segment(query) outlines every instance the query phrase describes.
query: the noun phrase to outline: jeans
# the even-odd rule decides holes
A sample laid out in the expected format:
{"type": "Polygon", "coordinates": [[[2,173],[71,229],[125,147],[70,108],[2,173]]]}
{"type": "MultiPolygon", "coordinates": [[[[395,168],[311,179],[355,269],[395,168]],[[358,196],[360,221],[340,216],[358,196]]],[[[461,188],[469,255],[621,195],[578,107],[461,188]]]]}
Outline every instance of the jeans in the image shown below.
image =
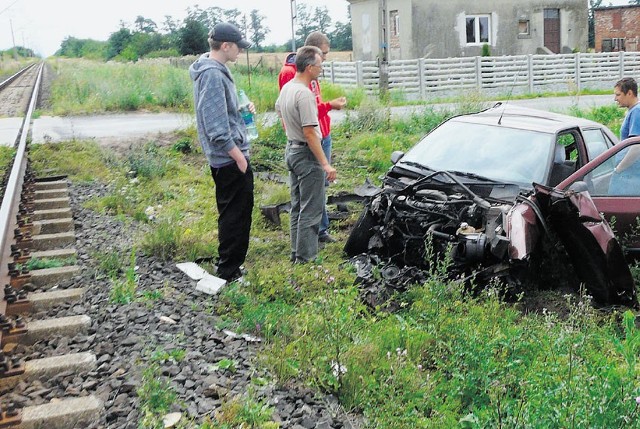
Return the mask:
{"type": "Polygon", "coordinates": [[[216,186],[216,198],[219,215],[218,223],[219,257],[217,275],[221,278],[229,280],[238,275],[240,266],[244,263],[248,248],[254,201],[253,190],[254,186],[253,173],[249,164],[246,172],[242,173],[235,162],[233,164],[219,168],[210,167],[212,176],[216,186]]]}
{"type": "MultiPolygon", "coordinates": [[[[319,235],[328,234],[329,221],[326,204],[324,204],[319,230],[319,235]]],[[[332,141],[330,133],[329,135],[322,139],[321,144],[324,153],[330,164],[331,162],[331,155],[332,141]]],[[[325,179],[325,187],[329,186],[329,182],[325,179]]]]}
{"type": "Polygon", "coordinates": [[[285,159],[289,174],[291,200],[290,233],[291,237],[291,259],[295,262],[307,262],[315,259],[318,251],[318,232],[325,200],[324,171],[308,146],[299,146],[288,143],[285,152],[285,159]]]}

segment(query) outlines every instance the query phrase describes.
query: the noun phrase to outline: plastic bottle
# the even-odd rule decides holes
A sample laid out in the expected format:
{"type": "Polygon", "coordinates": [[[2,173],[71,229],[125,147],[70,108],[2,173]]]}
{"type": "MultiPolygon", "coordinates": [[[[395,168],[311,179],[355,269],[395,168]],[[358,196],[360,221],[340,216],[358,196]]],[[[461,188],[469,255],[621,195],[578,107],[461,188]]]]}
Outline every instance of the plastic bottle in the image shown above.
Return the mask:
{"type": "Polygon", "coordinates": [[[254,120],[254,116],[249,109],[249,105],[250,101],[246,94],[244,90],[240,89],[238,98],[239,102],[239,106],[241,115],[245,123],[247,131],[247,136],[249,141],[255,140],[258,136],[258,131],[254,120]]]}

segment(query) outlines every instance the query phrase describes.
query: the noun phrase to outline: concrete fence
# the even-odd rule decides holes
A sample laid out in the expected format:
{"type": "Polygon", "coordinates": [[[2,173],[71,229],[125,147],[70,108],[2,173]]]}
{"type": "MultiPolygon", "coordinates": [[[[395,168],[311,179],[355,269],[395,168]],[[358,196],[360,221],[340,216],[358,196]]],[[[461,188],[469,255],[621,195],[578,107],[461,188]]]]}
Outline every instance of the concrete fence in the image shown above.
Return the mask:
{"type": "MultiPolygon", "coordinates": [[[[386,66],[389,90],[404,93],[408,98],[425,99],[440,97],[452,92],[476,91],[490,95],[507,92],[512,93],[528,93],[548,91],[567,91],[571,92],[587,89],[610,89],[617,80],[625,76],[640,78],[640,52],[615,52],[611,53],[585,53],[550,55],[529,55],[490,57],[463,57],[459,58],[402,60],[390,61],[386,66]]],[[[334,61],[324,64],[324,79],[343,86],[360,86],[371,92],[380,92],[381,70],[377,61],[338,62],[334,61]]]]}

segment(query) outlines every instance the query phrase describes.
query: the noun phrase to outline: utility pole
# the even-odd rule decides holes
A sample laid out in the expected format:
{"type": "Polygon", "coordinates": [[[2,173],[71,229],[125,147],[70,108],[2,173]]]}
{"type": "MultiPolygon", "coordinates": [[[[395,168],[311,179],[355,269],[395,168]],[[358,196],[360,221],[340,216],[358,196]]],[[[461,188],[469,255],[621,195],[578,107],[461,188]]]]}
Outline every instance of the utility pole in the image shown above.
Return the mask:
{"type": "Polygon", "coordinates": [[[10,18],[10,25],[12,38],[13,48],[13,54],[15,59],[17,59],[17,51],[16,47],[15,40],[14,32],[12,24],[12,20],[10,18]]]}
{"type": "Polygon", "coordinates": [[[292,52],[296,52],[295,31],[294,25],[296,17],[297,17],[295,0],[290,0],[291,14],[291,31],[292,37],[291,44],[292,52]]]}
{"type": "Polygon", "coordinates": [[[379,78],[380,94],[385,96],[388,91],[389,87],[388,54],[388,42],[387,31],[388,27],[387,20],[387,0],[380,0],[379,9],[380,14],[379,17],[380,21],[379,42],[379,54],[378,58],[379,66],[379,78]]]}

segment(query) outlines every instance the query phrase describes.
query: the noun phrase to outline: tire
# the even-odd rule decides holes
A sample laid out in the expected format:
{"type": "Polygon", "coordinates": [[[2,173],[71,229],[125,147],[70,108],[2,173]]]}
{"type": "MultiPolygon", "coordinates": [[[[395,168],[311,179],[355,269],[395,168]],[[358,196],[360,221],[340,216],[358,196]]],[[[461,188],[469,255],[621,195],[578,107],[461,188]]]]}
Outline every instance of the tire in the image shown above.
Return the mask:
{"type": "Polygon", "coordinates": [[[374,233],[373,227],[377,226],[377,223],[374,217],[367,208],[365,208],[356,222],[344,246],[344,252],[350,257],[363,253],[367,253],[369,249],[368,248],[369,241],[374,233]]]}

